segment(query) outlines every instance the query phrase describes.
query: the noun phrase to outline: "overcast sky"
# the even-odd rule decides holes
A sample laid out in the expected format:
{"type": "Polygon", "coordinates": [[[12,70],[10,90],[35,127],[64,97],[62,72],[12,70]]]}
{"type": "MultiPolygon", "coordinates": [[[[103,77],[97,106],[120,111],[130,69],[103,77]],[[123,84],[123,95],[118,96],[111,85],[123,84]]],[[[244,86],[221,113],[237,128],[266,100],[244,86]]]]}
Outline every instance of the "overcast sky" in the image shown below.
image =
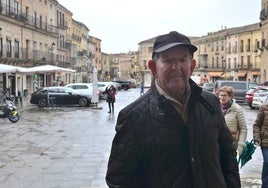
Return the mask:
{"type": "Polygon", "coordinates": [[[242,26],[259,22],[259,17],[261,9],[261,0],[172,0],[137,0],[133,1],[129,0],[58,0],[59,3],[68,9],[73,13],[73,19],[84,23],[90,30],[89,35],[96,37],[102,40],[102,52],[109,53],[116,53],[132,51],[137,51],[139,42],[146,40],[161,34],[167,33],[173,29],[188,36],[200,36],[205,35],[209,32],[217,31],[226,26],[228,28],[242,26]]]}

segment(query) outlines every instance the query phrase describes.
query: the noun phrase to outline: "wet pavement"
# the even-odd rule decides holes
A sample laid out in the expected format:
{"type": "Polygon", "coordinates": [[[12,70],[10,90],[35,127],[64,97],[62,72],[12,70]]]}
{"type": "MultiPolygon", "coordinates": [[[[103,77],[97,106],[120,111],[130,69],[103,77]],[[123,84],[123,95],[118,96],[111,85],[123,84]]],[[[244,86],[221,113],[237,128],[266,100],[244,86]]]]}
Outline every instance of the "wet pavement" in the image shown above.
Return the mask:
{"type": "MultiPolygon", "coordinates": [[[[17,123],[12,123],[7,119],[0,119],[0,136],[1,140],[0,155],[0,188],[32,188],[41,187],[56,188],[60,187],[69,188],[79,187],[86,188],[107,188],[105,181],[105,176],[110,149],[112,140],[115,133],[114,128],[119,110],[139,97],[139,89],[133,89],[126,91],[121,91],[116,95],[115,114],[108,114],[108,107],[106,101],[101,101],[98,105],[84,108],[76,107],[51,107],[40,110],[36,106],[29,104],[29,98],[23,98],[23,104],[18,109],[22,119],[17,123]]],[[[260,176],[261,172],[262,158],[261,153],[258,147],[252,158],[240,171],[242,183],[242,187],[256,188],[261,186],[260,176]]],[[[252,138],[252,124],[255,119],[257,111],[250,110],[247,106],[243,106],[249,129],[248,139],[252,138]]]]}

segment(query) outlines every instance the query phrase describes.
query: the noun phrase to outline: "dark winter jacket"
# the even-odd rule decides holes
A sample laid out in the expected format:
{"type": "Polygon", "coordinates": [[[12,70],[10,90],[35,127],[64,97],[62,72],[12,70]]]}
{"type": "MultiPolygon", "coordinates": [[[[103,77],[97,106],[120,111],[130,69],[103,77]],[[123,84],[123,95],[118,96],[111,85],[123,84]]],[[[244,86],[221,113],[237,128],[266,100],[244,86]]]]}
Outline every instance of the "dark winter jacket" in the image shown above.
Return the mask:
{"type": "Polygon", "coordinates": [[[254,141],[258,141],[259,142],[261,147],[268,148],[268,104],[265,104],[261,106],[258,112],[257,117],[253,125],[253,133],[254,141]]]}
{"type": "Polygon", "coordinates": [[[118,117],[116,128],[116,134],[113,141],[106,178],[107,183],[110,188],[213,188],[237,188],[241,187],[237,162],[236,157],[236,148],[234,140],[225,122],[221,109],[219,101],[216,96],[207,92],[202,92],[202,89],[191,81],[191,94],[188,105],[189,109],[188,123],[184,122],[176,110],[164,96],[160,96],[156,90],[155,85],[152,84],[151,89],[144,95],[121,111],[118,117]]]}
{"type": "Polygon", "coordinates": [[[108,90],[106,87],[105,93],[107,94],[107,98],[106,101],[110,103],[114,103],[115,101],[116,90],[113,86],[113,88],[110,87],[108,90]]]}

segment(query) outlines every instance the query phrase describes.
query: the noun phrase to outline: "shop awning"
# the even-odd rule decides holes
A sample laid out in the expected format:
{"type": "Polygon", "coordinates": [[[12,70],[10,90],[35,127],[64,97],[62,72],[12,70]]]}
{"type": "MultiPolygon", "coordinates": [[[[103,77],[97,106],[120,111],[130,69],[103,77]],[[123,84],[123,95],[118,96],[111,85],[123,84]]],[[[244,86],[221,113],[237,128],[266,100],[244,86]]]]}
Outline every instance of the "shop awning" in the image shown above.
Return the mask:
{"type": "Polygon", "coordinates": [[[259,76],[260,74],[260,72],[258,71],[253,71],[250,73],[254,76],[259,76]]]}
{"type": "Polygon", "coordinates": [[[41,73],[56,72],[76,72],[76,70],[64,68],[56,66],[50,65],[41,65],[43,66],[39,66],[28,68],[29,71],[36,73],[41,73]]]}
{"type": "Polygon", "coordinates": [[[26,68],[15,66],[3,64],[0,64],[0,73],[16,73],[29,72],[27,68],[26,68]]]}
{"type": "Polygon", "coordinates": [[[210,72],[207,74],[211,77],[221,77],[223,74],[223,72],[210,72]]]}
{"type": "Polygon", "coordinates": [[[230,72],[226,72],[220,77],[227,78],[231,77],[231,73],[230,72]]]}
{"type": "Polygon", "coordinates": [[[237,75],[237,77],[245,77],[247,73],[248,72],[238,72],[237,75]]]}

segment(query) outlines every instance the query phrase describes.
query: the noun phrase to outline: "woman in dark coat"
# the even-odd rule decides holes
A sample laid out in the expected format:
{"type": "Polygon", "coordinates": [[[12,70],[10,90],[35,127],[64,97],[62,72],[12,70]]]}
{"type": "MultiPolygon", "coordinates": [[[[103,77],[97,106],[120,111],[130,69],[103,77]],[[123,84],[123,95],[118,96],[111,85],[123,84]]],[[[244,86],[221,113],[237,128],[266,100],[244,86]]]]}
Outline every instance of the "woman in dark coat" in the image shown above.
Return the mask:
{"type": "Polygon", "coordinates": [[[106,91],[107,95],[107,99],[106,100],[108,103],[109,110],[108,113],[111,113],[111,109],[113,114],[114,112],[114,106],[115,98],[116,90],[114,86],[112,84],[109,88],[108,90],[108,86],[105,91],[106,91]]]}

